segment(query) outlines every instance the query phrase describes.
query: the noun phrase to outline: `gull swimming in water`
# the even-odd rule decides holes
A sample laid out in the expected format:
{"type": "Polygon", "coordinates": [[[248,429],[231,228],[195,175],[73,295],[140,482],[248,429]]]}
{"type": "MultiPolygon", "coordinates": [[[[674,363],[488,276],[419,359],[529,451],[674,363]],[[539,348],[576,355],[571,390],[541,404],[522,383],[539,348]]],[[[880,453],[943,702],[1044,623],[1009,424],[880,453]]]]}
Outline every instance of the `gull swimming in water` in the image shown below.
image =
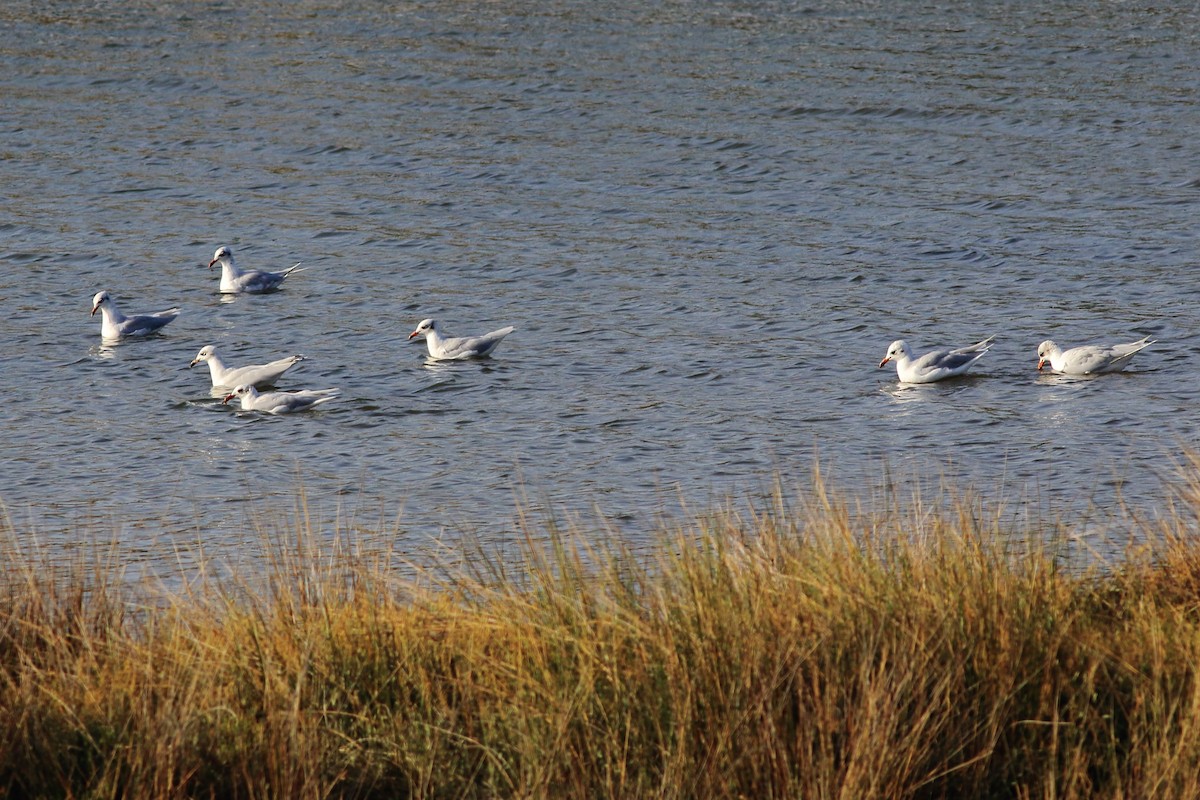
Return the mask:
{"type": "Polygon", "coordinates": [[[113,341],[128,337],[141,336],[157,331],[178,317],[181,310],[177,307],[154,313],[136,314],[127,316],[120,312],[107,291],[101,291],[94,295],[91,316],[99,310],[102,315],[101,333],[104,340],[113,341]]]}
{"type": "Polygon", "coordinates": [[[292,392],[275,392],[259,393],[253,385],[244,384],[238,386],[223,398],[223,404],[236,397],[240,398],[241,409],[245,411],[260,411],[272,414],[283,414],[304,410],[336,398],[341,392],[337,388],[318,390],[304,390],[292,392]]]}
{"type": "Polygon", "coordinates": [[[894,341],[879,364],[881,368],[890,361],[894,360],[900,381],[906,383],[928,383],[963,374],[980,358],[987,353],[995,337],[993,336],[967,347],[931,351],[914,360],[907,342],[903,340],[894,341]]]}
{"type": "Polygon", "coordinates": [[[444,337],[435,319],[425,319],[419,323],[417,327],[407,338],[411,339],[423,335],[425,339],[429,355],[433,359],[452,360],[487,357],[494,351],[504,337],[514,330],[513,325],[481,335],[470,337],[444,337]]]}
{"type": "Polygon", "coordinates": [[[1047,361],[1054,372],[1070,375],[1085,375],[1121,371],[1128,365],[1134,355],[1155,342],[1148,336],[1136,342],[1107,346],[1087,345],[1063,350],[1051,340],[1045,340],[1038,347],[1038,370],[1042,370],[1047,361]]]}
{"type": "Polygon", "coordinates": [[[215,264],[220,264],[222,272],[219,291],[226,294],[249,293],[264,293],[276,290],[288,276],[300,266],[299,262],[286,270],[279,272],[271,272],[260,270],[241,270],[236,267],[232,250],[227,246],[220,246],[209,263],[210,268],[215,264]]]}
{"type": "Polygon", "coordinates": [[[227,366],[216,352],[215,346],[209,345],[202,348],[191,362],[189,368],[201,362],[207,362],[209,369],[213,389],[236,387],[243,384],[258,386],[273,386],[282,374],[305,358],[303,355],[294,355],[262,365],[251,365],[235,368],[227,366]]]}

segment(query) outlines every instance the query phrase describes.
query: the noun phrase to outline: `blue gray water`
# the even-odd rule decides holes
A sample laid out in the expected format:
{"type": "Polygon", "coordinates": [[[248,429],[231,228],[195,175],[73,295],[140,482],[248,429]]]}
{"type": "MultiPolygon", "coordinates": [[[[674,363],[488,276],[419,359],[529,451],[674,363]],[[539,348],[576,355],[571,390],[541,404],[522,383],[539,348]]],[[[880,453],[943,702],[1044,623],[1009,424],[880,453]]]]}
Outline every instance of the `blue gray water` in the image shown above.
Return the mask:
{"type": "Polygon", "coordinates": [[[502,539],[520,515],[601,518],[635,537],[677,511],[756,495],[776,477],[801,485],[817,459],[842,491],[877,498],[885,475],[947,476],[1007,503],[1070,517],[1130,506],[1154,514],[1181,452],[1197,446],[1200,311],[1194,267],[1200,182],[1199,21],[1193,8],[1148,10],[1125,3],[794,2],[333,2],[9,3],[0,8],[0,380],[4,384],[0,497],[19,528],[58,548],[99,533],[168,563],[194,541],[236,559],[263,521],[285,517],[301,494],[318,526],[385,532],[413,557],[465,532],[502,539]],[[242,413],[209,397],[206,370],[186,365],[208,343],[238,364],[306,353],[282,388],[342,387],[343,399],[311,414],[278,418],[242,413]],[[891,340],[904,337],[918,350],[973,342],[994,333],[998,343],[966,380],[907,388],[878,363],[891,340]],[[1036,344],[1051,336],[1063,345],[1128,341],[1149,334],[1160,340],[1124,374],[1070,381],[1036,372],[1036,344]],[[490,362],[429,366],[406,334],[431,315],[452,335],[518,326],[490,362]],[[89,299],[106,288],[127,312],[183,305],[181,319],[149,340],[102,347],[89,299]],[[207,262],[217,245],[230,244],[244,267],[306,266],[275,295],[222,299],[207,262]]]}

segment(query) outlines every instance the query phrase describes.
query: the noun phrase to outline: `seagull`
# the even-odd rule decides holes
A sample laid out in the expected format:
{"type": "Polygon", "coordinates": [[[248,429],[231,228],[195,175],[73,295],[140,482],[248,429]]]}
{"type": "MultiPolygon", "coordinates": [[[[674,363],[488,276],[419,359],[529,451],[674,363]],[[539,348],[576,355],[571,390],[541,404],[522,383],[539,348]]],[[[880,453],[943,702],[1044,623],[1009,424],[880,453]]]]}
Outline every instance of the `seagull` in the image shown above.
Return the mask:
{"type": "Polygon", "coordinates": [[[210,268],[217,263],[221,264],[222,273],[219,292],[227,294],[248,293],[264,293],[278,289],[286,277],[300,266],[299,262],[283,272],[270,272],[259,270],[242,271],[236,267],[232,250],[227,246],[221,246],[215,251],[212,260],[208,263],[210,268]]]}
{"type": "Polygon", "coordinates": [[[208,362],[213,389],[235,387],[244,384],[258,386],[272,386],[282,374],[305,358],[303,355],[294,355],[262,365],[252,365],[235,368],[228,367],[217,354],[215,346],[210,345],[202,348],[191,362],[189,368],[201,362],[208,362]]]}
{"type": "Polygon", "coordinates": [[[914,360],[910,348],[904,340],[896,340],[891,344],[879,367],[894,359],[900,381],[906,383],[928,383],[963,374],[980,358],[988,351],[995,337],[992,336],[975,344],[960,348],[932,351],[914,360]]]}
{"type": "Polygon", "coordinates": [[[240,397],[242,411],[261,411],[273,414],[283,414],[307,409],[324,402],[334,399],[340,395],[340,390],[336,388],[317,390],[305,390],[293,392],[275,392],[259,393],[253,385],[241,384],[223,398],[223,404],[236,397],[240,397]]]}
{"type": "Polygon", "coordinates": [[[177,307],[154,313],[126,316],[119,311],[107,291],[101,291],[94,295],[91,316],[94,316],[97,310],[101,311],[103,319],[101,329],[102,339],[113,341],[126,337],[146,335],[158,330],[172,321],[180,314],[181,309],[177,307]]]}
{"type": "Polygon", "coordinates": [[[451,360],[485,357],[491,355],[503,338],[514,330],[513,325],[478,336],[470,337],[443,337],[435,319],[425,319],[420,322],[417,327],[409,336],[409,340],[421,335],[425,337],[429,355],[432,359],[451,360]]]}
{"type": "Polygon", "coordinates": [[[1155,342],[1148,336],[1135,342],[1110,346],[1087,345],[1073,348],[1063,351],[1052,340],[1045,340],[1038,347],[1038,370],[1042,370],[1048,360],[1054,372],[1071,375],[1085,375],[1121,371],[1128,365],[1134,355],[1155,342]]]}

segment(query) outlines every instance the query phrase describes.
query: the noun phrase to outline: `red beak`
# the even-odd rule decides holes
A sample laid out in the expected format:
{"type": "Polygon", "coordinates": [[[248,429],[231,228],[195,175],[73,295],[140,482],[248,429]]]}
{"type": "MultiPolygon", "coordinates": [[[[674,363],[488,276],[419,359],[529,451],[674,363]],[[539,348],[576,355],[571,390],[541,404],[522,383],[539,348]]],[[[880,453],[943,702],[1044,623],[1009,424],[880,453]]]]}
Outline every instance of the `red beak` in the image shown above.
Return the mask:
{"type": "Polygon", "coordinates": [[[224,397],[223,401],[223,404],[227,404],[230,399],[234,398],[237,395],[232,393],[224,397]]]}
{"type": "Polygon", "coordinates": [[[890,359],[890,357],[886,357],[879,363],[879,367],[882,367],[887,364],[890,359]]]}
{"type": "Polygon", "coordinates": [[[91,311],[90,316],[94,316],[95,313],[98,307],[99,306],[94,306],[92,310],[91,311]]]}
{"type": "Polygon", "coordinates": [[[410,340],[421,333],[421,331],[417,330],[419,331],[413,331],[408,337],[409,341],[410,340]]]}
{"type": "Polygon", "coordinates": [[[1045,359],[1041,358],[1039,358],[1038,365],[1037,369],[1040,371],[1042,370],[1045,362],[1045,359]]]}
{"type": "Polygon", "coordinates": [[[209,262],[208,266],[210,269],[213,265],[213,264],[217,263],[218,259],[214,259],[209,262]]]}

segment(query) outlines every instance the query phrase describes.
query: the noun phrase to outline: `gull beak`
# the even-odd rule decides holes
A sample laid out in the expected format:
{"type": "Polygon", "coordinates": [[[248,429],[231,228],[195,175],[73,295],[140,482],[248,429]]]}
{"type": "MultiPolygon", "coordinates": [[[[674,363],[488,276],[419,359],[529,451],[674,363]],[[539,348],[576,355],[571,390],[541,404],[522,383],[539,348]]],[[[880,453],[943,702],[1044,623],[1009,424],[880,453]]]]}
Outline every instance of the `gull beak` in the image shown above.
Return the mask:
{"type": "Polygon", "coordinates": [[[1043,358],[1039,358],[1037,369],[1041,372],[1045,363],[1045,359],[1043,358]]]}
{"type": "Polygon", "coordinates": [[[417,330],[414,330],[408,337],[409,341],[410,340],[417,336],[421,334],[421,331],[417,330]]]}
{"type": "Polygon", "coordinates": [[[222,402],[223,404],[227,404],[229,400],[237,396],[233,393],[229,393],[231,394],[226,395],[223,400],[222,402]]]}
{"type": "Polygon", "coordinates": [[[94,315],[99,307],[98,305],[94,305],[91,311],[90,316],[94,316],[94,315]]]}
{"type": "Polygon", "coordinates": [[[886,356],[879,364],[879,367],[882,367],[886,365],[890,360],[890,356],[886,356]]]}
{"type": "Polygon", "coordinates": [[[214,258],[208,263],[208,267],[211,268],[214,264],[218,262],[219,259],[214,258]]]}
{"type": "Polygon", "coordinates": [[[193,368],[196,363],[199,363],[199,359],[194,359],[190,362],[189,366],[189,370],[192,366],[193,368]]]}

